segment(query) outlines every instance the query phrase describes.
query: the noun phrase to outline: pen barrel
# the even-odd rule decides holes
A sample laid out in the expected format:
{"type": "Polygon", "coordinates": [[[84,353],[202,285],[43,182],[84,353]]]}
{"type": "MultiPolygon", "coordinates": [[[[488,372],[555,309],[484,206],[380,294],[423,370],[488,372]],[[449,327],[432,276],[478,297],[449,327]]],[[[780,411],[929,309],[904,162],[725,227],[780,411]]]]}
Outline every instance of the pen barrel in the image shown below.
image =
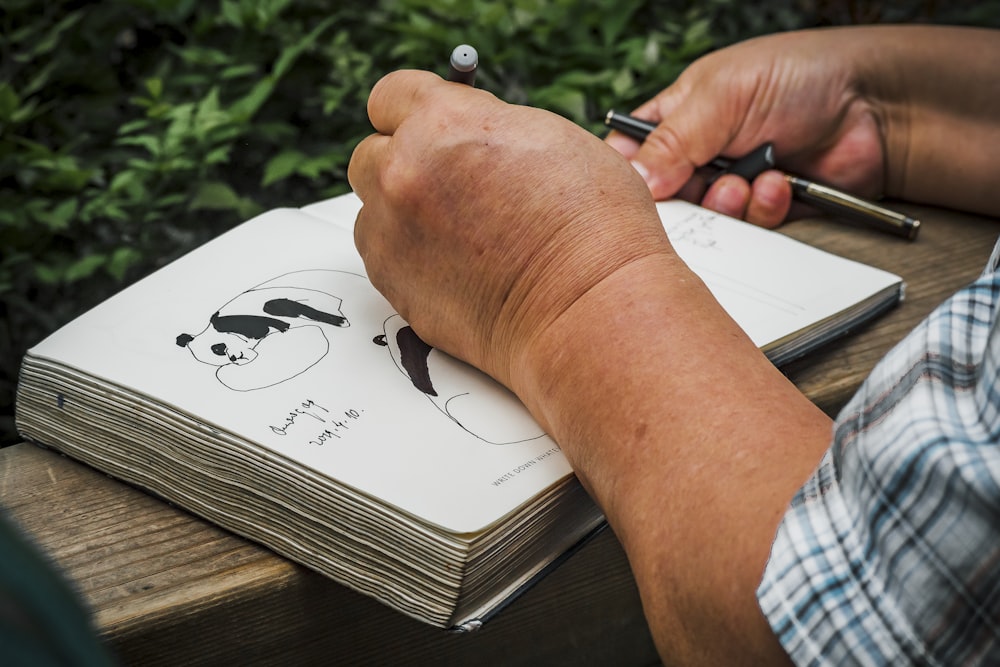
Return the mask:
{"type": "Polygon", "coordinates": [[[920,224],[918,220],[871,202],[825,186],[792,176],[785,177],[792,186],[796,199],[830,214],[846,218],[883,231],[912,240],[917,236],[920,224]]]}
{"type": "Polygon", "coordinates": [[[616,130],[641,143],[655,128],[657,124],[630,116],[625,114],[621,114],[612,110],[607,113],[605,120],[605,124],[611,129],[616,130]]]}
{"type": "Polygon", "coordinates": [[[774,147],[771,142],[766,142],[743,157],[733,160],[727,160],[723,158],[717,158],[710,163],[714,166],[721,166],[722,171],[710,180],[712,181],[724,174],[735,174],[748,181],[752,181],[763,172],[775,167],[774,147]]]}

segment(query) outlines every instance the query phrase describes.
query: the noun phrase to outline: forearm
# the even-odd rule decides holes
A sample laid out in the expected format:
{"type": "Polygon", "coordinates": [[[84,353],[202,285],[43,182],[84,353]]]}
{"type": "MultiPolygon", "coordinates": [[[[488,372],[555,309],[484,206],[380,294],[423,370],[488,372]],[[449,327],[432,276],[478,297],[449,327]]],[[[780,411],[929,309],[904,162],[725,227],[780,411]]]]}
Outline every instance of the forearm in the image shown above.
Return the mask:
{"type": "Polygon", "coordinates": [[[778,522],[792,495],[816,465],[830,439],[830,421],[775,369],[718,305],[704,286],[677,258],[653,256],[632,264],[600,284],[570,309],[533,344],[520,393],[563,448],[579,476],[606,513],[628,554],[653,634],[665,658],[719,665],[738,656],[774,660],[784,656],[757,608],[755,594],[778,522]]]}
{"type": "Polygon", "coordinates": [[[894,197],[996,215],[1000,213],[1000,171],[997,167],[996,146],[1000,145],[1000,67],[1000,31],[968,28],[931,26],[898,27],[859,29],[851,38],[864,43],[858,46],[861,93],[870,95],[882,123],[887,159],[885,193],[894,197]]]}

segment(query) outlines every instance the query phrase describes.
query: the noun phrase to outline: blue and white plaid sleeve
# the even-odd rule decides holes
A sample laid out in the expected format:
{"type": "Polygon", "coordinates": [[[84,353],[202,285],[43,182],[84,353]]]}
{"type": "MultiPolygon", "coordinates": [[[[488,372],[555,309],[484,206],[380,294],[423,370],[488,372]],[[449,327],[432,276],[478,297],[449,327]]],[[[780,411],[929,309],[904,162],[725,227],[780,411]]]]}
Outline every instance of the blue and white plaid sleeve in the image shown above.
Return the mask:
{"type": "Polygon", "coordinates": [[[945,302],[883,360],[837,419],[833,443],[814,475],[797,493],[781,524],[757,595],[762,609],[786,651],[797,665],[1000,665],[1000,277],[1000,243],[981,279],[945,302]]]}

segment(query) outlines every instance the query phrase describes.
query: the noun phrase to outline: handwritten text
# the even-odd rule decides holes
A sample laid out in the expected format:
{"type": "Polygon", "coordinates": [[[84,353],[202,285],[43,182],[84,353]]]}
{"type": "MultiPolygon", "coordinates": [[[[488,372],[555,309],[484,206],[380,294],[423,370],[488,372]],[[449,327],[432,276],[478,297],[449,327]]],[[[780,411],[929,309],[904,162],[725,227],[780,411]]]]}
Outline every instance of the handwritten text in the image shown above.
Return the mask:
{"type": "Polygon", "coordinates": [[[279,424],[269,426],[271,431],[280,436],[286,436],[291,435],[292,431],[304,431],[304,438],[309,445],[322,446],[333,440],[342,438],[344,432],[350,429],[351,422],[360,419],[362,412],[353,408],[345,410],[340,414],[336,414],[328,408],[318,404],[313,399],[306,399],[288,412],[279,424]]]}

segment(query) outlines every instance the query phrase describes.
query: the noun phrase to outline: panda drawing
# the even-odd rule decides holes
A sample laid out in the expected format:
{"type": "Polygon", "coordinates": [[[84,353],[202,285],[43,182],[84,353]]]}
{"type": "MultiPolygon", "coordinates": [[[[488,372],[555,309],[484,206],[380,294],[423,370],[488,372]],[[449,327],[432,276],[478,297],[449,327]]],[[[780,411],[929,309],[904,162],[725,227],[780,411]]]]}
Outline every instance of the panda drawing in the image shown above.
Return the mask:
{"type": "Polygon", "coordinates": [[[386,319],[383,333],[372,339],[376,344],[387,347],[396,366],[438,409],[463,429],[487,443],[501,445],[527,441],[542,437],[544,433],[527,410],[511,392],[488,376],[473,369],[466,364],[426,344],[398,314],[386,319]]]}
{"type": "Polygon", "coordinates": [[[351,325],[341,310],[343,301],[331,292],[330,286],[340,277],[362,278],[353,274],[329,270],[309,270],[288,273],[246,290],[219,308],[209,319],[208,325],[198,334],[181,333],[175,341],[178,346],[187,348],[197,361],[218,367],[216,376],[225,386],[238,391],[249,391],[274,385],[301,374],[320,361],[330,351],[328,333],[351,325]]]}
{"type": "MultiPolygon", "coordinates": [[[[340,294],[351,300],[371,289],[367,279],[354,273],[319,269],[287,273],[240,293],[213,313],[204,329],[198,334],[182,333],[175,338],[176,345],[187,349],[196,361],[216,367],[215,376],[225,387],[237,391],[251,391],[272,387],[300,375],[319,363],[330,351],[331,341],[341,337],[342,353],[351,354],[351,338],[337,332],[351,326],[340,294]]],[[[502,385],[458,360],[427,345],[397,313],[385,320],[379,335],[362,337],[388,349],[388,359],[406,378],[399,378],[426,396],[437,409],[470,434],[490,444],[510,444],[542,437],[544,433],[519,401],[502,385]]]]}

